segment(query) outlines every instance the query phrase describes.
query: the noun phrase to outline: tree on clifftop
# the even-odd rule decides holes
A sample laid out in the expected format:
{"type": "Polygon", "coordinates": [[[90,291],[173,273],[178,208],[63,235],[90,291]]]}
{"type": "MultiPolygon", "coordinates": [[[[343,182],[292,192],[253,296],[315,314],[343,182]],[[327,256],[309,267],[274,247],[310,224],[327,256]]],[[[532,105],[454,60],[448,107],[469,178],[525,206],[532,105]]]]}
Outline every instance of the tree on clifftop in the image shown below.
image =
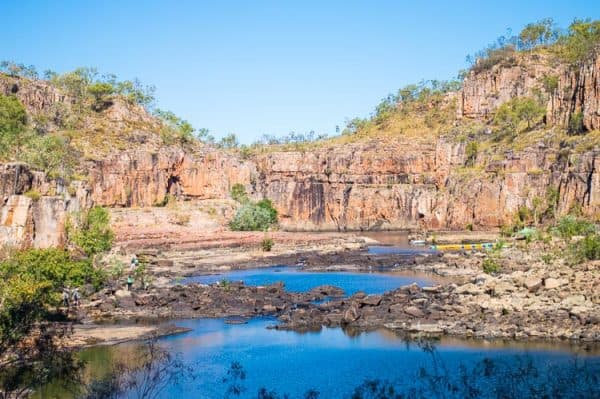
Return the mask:
{"type": "Polygon", "coordinates": [[[27,114],[25,109],[19,100],[14,96],[10,96],[0,95],[0,157],[8,156],[11,152],[13,159],[18,157],[27,139],[27,132],[26,128],[27,122],[27,114]]]}

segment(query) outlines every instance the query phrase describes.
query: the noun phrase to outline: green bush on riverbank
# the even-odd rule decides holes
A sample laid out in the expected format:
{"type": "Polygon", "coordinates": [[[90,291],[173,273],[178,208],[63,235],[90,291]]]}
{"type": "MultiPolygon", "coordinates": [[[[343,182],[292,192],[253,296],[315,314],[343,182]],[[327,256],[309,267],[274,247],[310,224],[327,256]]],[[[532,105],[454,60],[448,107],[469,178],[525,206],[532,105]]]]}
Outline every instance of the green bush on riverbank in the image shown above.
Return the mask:
{"type": "Polygon", "coordinates": [[[265,231],[274,224],[277,223],[277,211],[274,207],[271,201],[267,199],[264,199],[256,203],[252,203],[248,202],[239,209],[234,217],[229,224],[230,230],[239,231],[265,231]]]}

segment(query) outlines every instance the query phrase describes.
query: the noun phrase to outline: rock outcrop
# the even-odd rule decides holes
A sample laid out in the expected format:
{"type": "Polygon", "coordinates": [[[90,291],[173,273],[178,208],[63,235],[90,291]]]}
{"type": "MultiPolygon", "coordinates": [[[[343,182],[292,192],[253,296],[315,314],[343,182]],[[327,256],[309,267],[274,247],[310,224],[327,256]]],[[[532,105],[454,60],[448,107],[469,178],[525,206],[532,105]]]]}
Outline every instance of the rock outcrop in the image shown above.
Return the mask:
{"type": "Polygon", "coordinates": [[[472,72],[465,78],[459,99],[458,116],[470,118],[488,118],[498,106],[517,96],[527,96],[544,99],[546,103],[546,119],[549,124],[567,126],[572,115],[576,112],[582,112],[584,127],[589,131],[600,128],[600,53],[591,60],[578,68],[555,63],[544,56],[537,54],[520,56],[515,58],[513,65],[498,64],[487,70],[476,73],[472,72]],[[556,87],[545,87],[543,80],[548,77],[556,78],[556,87]]]}
{"type": "Polygon", "coordinates": [[[0,164],[0,244],[18,248],[31,247],[44,248],[62,246],[65,242],[65,224],[69,213],[73,213],[91,207],[88,190],[84,188],[82,182],[74,182],[68,190],[60,180],[47,179],[43,173],[31,171],[25,164],[11,163],[9,164],[0,164]]]}
{"type": "Polygon", "coordinates": [[[398,229],[423,227],[435,229],[451,228],[462,229],[469,224],[485,228],[496,227],[509,223],[520,206],[532,207],[536,198],[545,199],[550,186],[560,191],[560,200],[557,206],[559,212],[566,212],[577,204],[589,215],[600,211],[600,178],[596,170],[598,150],[593,150],[577,156],[562,155],[556,150],[545,148],[530,149],[519,154],[509,154],[501,161],[482,159],[477,161],[486,167],[462,170],[466,160],[465,145],[442,138],[432,144],[416,144],[408,142],[355,144],[305,153],[299,152],[275,153],[262,156],[257,163],[261,178],[259,186],[262,195],[273,200],[280,212],[280,222],[286,229],[398,229]]]}

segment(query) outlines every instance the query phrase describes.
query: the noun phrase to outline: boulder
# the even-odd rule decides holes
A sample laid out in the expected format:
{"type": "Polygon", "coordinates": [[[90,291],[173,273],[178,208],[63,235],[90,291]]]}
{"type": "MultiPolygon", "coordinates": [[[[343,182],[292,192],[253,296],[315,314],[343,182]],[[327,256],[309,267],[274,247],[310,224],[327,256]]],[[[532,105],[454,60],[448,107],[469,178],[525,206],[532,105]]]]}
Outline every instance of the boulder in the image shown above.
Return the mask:
{"type": "Polygon", "coordinates": [[[542,285],[542,278],[532,276],[525,279],[524,285],[530,292],[534,292],[538,290],[542,285]]]}
{"type": "Polygon", "coordinates": [[[411,316],[419,318],[424,316],[425,314],[421,309],[415,306],[409,306],[403,309],[405,313],[411,316]]]}
{"type": "Polygon", "coordinates": [[[360,304],[363,306],[377,306],[381,303],[382,297],[381,295],[370,295],[360,300],[360,304]]]}
{"type": "Polygon", "coordinates": [[[349,308],[344,311],[343,316],[341,321],[343,325],[344,324],[352,323],[360,318],[360,312],[357,305],[356,304],[352,304],[349,308]]]}

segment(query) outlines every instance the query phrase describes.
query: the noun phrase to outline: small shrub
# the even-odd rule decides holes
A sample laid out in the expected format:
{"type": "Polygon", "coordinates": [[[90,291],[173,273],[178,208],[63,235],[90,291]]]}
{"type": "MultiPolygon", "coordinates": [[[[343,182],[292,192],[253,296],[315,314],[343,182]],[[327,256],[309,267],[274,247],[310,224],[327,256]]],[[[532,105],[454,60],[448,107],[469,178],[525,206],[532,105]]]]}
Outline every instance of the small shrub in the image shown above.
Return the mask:
{"type": "Polygon", "coordinates": [[[587,260],[600,260],[600,235],[596,234],[592,234],[587,236],[583,239],[571,245],[571,249],[572,257],[575,263],[580,263],[587,260]]]}
{"type": "Polygon", "coordinates": [[[497,273],[501,271],[501,265],[494,259],[490,257],[488,257],[484,259],[482,263],[483,271],[488,274],[497,273]]]}
{"type": "Polygon", "coordinates": [[[474,224],[471,223],[467,224],[465,228],[466,228],[467,231],[473,231],[473,225],[474,224]]]}
{"type": "Polygon", "coordinates": [[[247,203],[249,199],[248,198],[244,185],[240,184],[241,183],[237,183],[232,186],[232,187],[230,191],[231,198],[240,203],[247,203]]]}
{"type": "Polygon", "coordinates": [[[183,226],[188,225],[189,221],[190,221],[191,217],[189,214],[183,213],[179,213],[172,219],[172,223],[183,226]]]}
{"type": "Polygon", "coordinates": [[[546,264],[548,265],[551,264],[554,258],[553,257],[551,254],[545,254],[541,256],[541,260],[546,264]]]}
{"type": "Polygon", "coordinates": [[[273,247],[274,243],[273,239],[266,237],[262,240],[261,245],[261,247],[263,251],[267,252],[271,251],[272,247],[273,247]]]}
{"type": "Polygon", "coordinates": [[[465,155],[466,159],[465,162],[465,166],[474,166],[475,162],[477,158],[478,150],[478,143],[475,141],[471,141],[466,145],[465,150],[465,155]]]}
{"type": "Polygon", "coordinates": [[[29,198],[33,201],[37,201],[39,200],[41,196],[40,192],[34,189],[31,189],[24,193],[25,196],[29,198]]]}
{"type": "Polygon", "coordinates": [[[568,126],[568,133],[572,135],[575,135],[583,133],[585,129],[584,124],[583,117],[583,113],[580,111],[571,114],[569,119],[568,126]]]}

